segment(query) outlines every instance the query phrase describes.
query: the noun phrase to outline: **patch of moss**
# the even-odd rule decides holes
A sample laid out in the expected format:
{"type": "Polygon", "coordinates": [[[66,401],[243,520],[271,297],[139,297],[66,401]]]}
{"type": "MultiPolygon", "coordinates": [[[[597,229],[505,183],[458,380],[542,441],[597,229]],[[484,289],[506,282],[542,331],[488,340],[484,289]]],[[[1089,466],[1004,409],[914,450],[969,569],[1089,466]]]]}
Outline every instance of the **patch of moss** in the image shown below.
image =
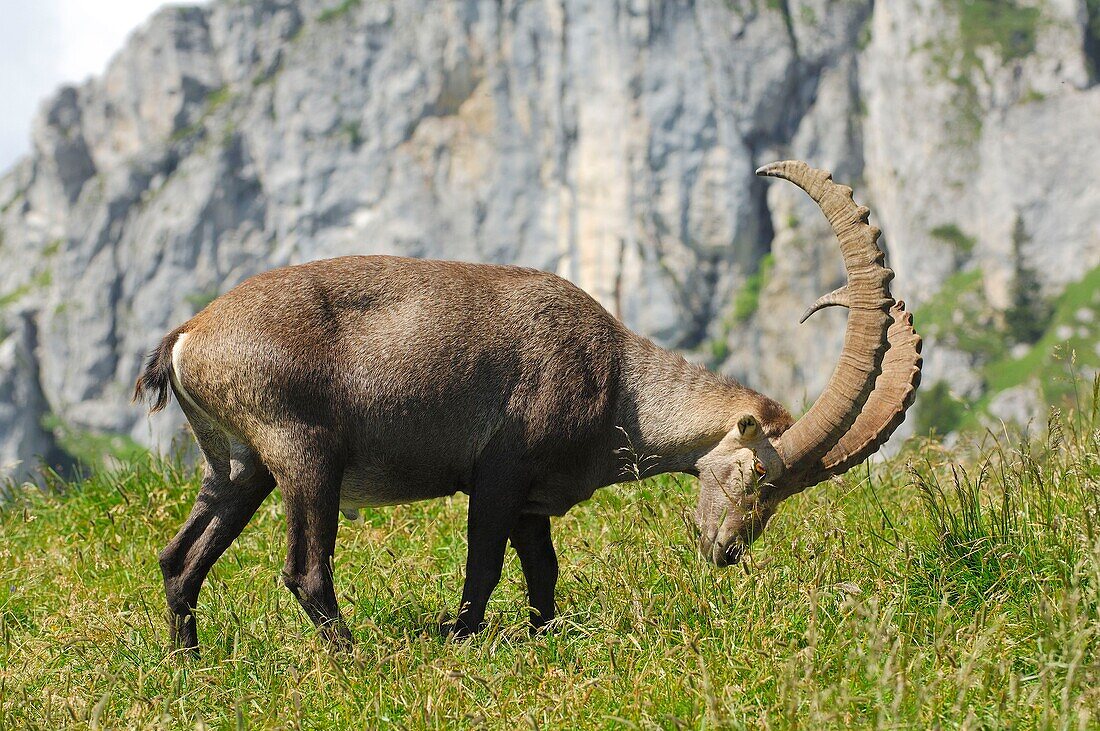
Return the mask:
{"type": "Polygon", "coordinates": [[[707,354],[712,364],[718,365],[722,363],[729,357],[730,351],[728,340],[728,332],[722,332],[724,333],[720,336],[707,341],[707,354]]]}
{"type": "Polygon", "coordinates": [[[231,93],[227,84],[208,93],[206,100],[206,113],[211,113],[227,103],[231,98],[231,93]]]}
{"type": "Polygon", "coordinates": [[[10,305],[36,290],[49,287],[52,283],[52,272],[48,269],[44,269],[33,275],[30,281],[18,286],[12,290],[6,293],[0,294],[0,309],[10,305]]]}
{"type": "Polygon", "coordinates": [[[1091,77],[1095,82],[1100,76],[1100,0],[1085,0],[1086,18],[1084,45],[1084,49],[1090,72],[1091,77]]]}
{"type": "Polygon", "coordinates": [[[857,50],[861,52],[865,50],[870,44],[873,36],[872,23],[872,14],[868,13],[864,21],[859,30],[857,37],[857,50]]]}
{"type": "Polygon", "coordinates": [[[934,237],[949,244],[959,253],[968,254],[972,252],[976,242],[974,238],[965,234],[955,223],[949,223],[932,228],[929,233],[934,237]]]}
{"type": "Polygon", "coordinates": [[[36,274],[32,279],[31,283],[33,287],[41,289],[49,287],[52,283],[52,271],[48,269],[44,269],[36,274]]]}
{"type": "Polygon", "coordinates": [[[962,134],[958,141],[968,145],[977,140],[982,128],[982,110],[975,78],[988,76],[979,54],[980,49],[993,48],[1003,65],[1031,55],[1035,50],[1042,14],[1040,8],[1021,4],[1015,0],[945,0],[945,9],[958,19],[958,32],[956,38],[927,46],[932,52],[932,59],[940,75],[956,87],[954,106],[957,118],[953,121],[962,134]]]}
{"type": "Polygon", "coordinates": [[[28,283],[19,286],[8,292],[0,295],[0,309],[4,308],[17,301],[30,292],[32,286],[28,283]]]}
{"type": "Polygon", "coordinates": [[[24,187],[15,192],[11,198],[0,205],[0,214],[5,214],[19,201],[23,200],[28,188],[24,187]]]}
{"type": "Polygon", "coordinates": [[[1020,99],[1020,104],[1028,104],[1037,103],[1045,100],[1047,95],[1033,89],[1029,89],[1020,99]]]}
{"type": "Polygon", "coordinates": [[[63,239],[57,238],[51,241],[43,248],[42,253],[43,257],[50,258],[56,255],[60,250],[64,243],[63,239]]]}
{"type": "Polygon", "coordinates": [[[362,0],[344,0],[340,4],[332,8],[326,9],[319,14],[317,20],[322,23],[327,23],[338,19],[344,16],[354,9],[359,7],[362,3],[362,0]]]}
{"type": "Polygon", "coordinates": [[[362,145],[363,139],[361,131],[361,125],[359,121],[350,121],[344,123],[341,127],[341,132],[348,140],[353,150],[357,150],[362,145]]]}
{"type": "Polygon", "coordinates": [[[760,261],[757,271],[748,277],[735,299],[732,314],[734,324],[746,322],[758,309],[760,294],[767,281],[770,272],[774,265],[774,254],[768,253],[760,261]]]}
{"type": "Polygon", "coordinates": [[[977,49],[986,47],[995,49],[1004,64],[1031,54],[1035,50],[1041,13],[1040,8],[1021,4],[1013,0],[948,0],[959,20],[959,40],[964,59],[977,64],[977,49]]]}
{"type": "Polygon", "coordinates": [[[193,314],[196,314],[203,309],[219,296],[220,293],[216,285],[207,289],[193,292],[185,296],[185,301],[192,306],[193,314]]]}
{"type": "Polygon", "coordinates": [[[112,459],[126,463],[148,456],[149,451],[127,435],[119,434],[108,434],[75,428],[67,424],[57,414],[49,413],[44,416],[41,421],[42,428],[53,434],[59,446],[79,464],[100,470],[112,459]]]}
{"type": "Polygon", "coordinates": [[[962,423],[968,407],[964,402],[954,396],[946,382],[938,381],[930,387],[918,391],[915,407],[915,425],[916,435],[946,435],[956,430],[962,423]]]}
{"type": "Polygon", "coordinates": [[[212,91],[207,94],[203,111],[195,122],[173,132],[170,138],[171,143],[178,142],[191,137],[204,130],[209,119],[216,111],[230,102],[233,96],[228,86],[224,85],[212,91]]]}

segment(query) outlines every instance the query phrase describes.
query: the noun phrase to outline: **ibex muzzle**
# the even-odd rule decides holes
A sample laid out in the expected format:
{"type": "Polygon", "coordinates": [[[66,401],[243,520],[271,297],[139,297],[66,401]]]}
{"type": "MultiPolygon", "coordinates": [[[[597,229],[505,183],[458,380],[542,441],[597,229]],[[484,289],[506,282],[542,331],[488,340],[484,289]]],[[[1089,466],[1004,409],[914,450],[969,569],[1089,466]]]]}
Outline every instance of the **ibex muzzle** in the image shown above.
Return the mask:
{"type": "Polygon", "coordinates": [[[331,570],[339,512],[467,492],[469,497],[467,574],[458,616],[449,630],[460,637],[478,630],[510,540],[522,563],[535,627],[552,620],[558,568],[549,522],[605,485],[673,470],[698,475],[701,486],[696,516],[703,555],[718,565],[734,563],[763,529],[780,501],[860,462],[877,450],[902,420],[920,379],[920,343],[907,312],[889,296],[889,279],[865,208],[855,206],[849,190],[801,162],[784,162],[762,168],[760,174],[786,178],[807,191],[828,217],[840,243],[849,284],[813,305],[843,304],[851,309],[843,353],[829,384],[813,407],[796,423],[782,406],[738,383],[694,365],[627,329],[584,292],[557,276],[529,269],[377,256],[333,259],[274,270],[245,281],[165,337],[138,380],[134,398],[151,398],[153,412],[165,406],[171,388],[191,425],[204,458],[204,480],[191,516],[159,556],[176,644],[198,650],[194,610],[203,578],[275,486],[282,491],[289,529],[284,581],[325,636],[342,645],[352,639],[337,606],[331,570]],[[624,448],[636,458],[624,464],[624,448]]]}

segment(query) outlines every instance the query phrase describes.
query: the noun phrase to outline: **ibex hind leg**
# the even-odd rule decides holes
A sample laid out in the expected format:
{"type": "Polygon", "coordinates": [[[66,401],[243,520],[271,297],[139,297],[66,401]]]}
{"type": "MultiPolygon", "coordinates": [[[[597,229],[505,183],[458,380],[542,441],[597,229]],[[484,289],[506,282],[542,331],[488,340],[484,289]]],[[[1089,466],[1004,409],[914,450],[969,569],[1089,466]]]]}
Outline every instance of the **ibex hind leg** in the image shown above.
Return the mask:
{"type": "Polygon", "coordinates": [[[287,523],[287,553],[283,576],[284,582],[325,638],[338,649],[348,649],[353,639],[339,610],[334,589],[333,560],[338,527],[340,486],[343,474],[342,467],[325,456],[332,451],[325,445],[318,444],[295,451],[302,461],[294,464],[273,463],[272,467],[284,501],[287,523]]]}
{"type": "Polygon", "coordinates": [[[170,633],[174,646],[198,653],[197,627],[194,614],[201,585],[214,564],[243,529],[276,483],[271,474],[251,451],[235,443],[216,427],[192,414],[188,414],[204,460],[204,477],[194,505],[185,523],[159,556],[169,614],[170,633]]]}

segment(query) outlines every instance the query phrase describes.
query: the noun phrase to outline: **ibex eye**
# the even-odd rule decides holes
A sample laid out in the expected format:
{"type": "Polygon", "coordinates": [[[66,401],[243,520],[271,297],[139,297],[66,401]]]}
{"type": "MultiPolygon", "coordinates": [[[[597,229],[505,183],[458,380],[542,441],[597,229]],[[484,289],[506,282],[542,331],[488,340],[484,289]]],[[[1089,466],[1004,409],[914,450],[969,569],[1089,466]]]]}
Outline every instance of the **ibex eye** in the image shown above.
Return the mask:
{"type": "Polygon", "coordinates": [[[764,464],[757,458],[754,462],[754,471],[761,477],[765,477],[767,470],[764,464]]]}

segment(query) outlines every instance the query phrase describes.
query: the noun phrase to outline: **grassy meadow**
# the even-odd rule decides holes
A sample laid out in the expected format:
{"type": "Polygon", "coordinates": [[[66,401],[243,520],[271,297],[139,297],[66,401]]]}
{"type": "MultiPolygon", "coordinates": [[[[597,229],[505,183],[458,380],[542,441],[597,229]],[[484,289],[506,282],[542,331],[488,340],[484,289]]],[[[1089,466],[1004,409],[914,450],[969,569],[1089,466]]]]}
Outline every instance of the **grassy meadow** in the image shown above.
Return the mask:
{"type": "Polygon", "coordinates": [[[213,571],[200,598],[199,631],[204,653],[198,660],[169,651],[156,553],[183,521],[199,484],[196,471],[177,462],[143,458],[44,493],[25,487],[0,508],[0,728],[682,728],[1100,728],[1100,378],[1075,410],[1055,415],[1026,438],[986,436],[953,452],[934,442],[913,444],[889,462],[861,468],[788,501],[743,565],[721,571],[698,558],[688,524],[694,490],[692,480],[665,477],[604,490],[554,524],[562,571],[558,589],[560,617],[553,632],[532,638],[527,631],[522,575],[513,553],[490,606],[488,630],[469,642],[443,642],[435,625],[456,608],[462,582],[466,501],[464,497],[365,512],[363,523],[341,525],[336,563],[338,593],[357,644],[352,655],[330,655],[280,580],[285,527],[277,494],[271,497],[213,571]]]}

